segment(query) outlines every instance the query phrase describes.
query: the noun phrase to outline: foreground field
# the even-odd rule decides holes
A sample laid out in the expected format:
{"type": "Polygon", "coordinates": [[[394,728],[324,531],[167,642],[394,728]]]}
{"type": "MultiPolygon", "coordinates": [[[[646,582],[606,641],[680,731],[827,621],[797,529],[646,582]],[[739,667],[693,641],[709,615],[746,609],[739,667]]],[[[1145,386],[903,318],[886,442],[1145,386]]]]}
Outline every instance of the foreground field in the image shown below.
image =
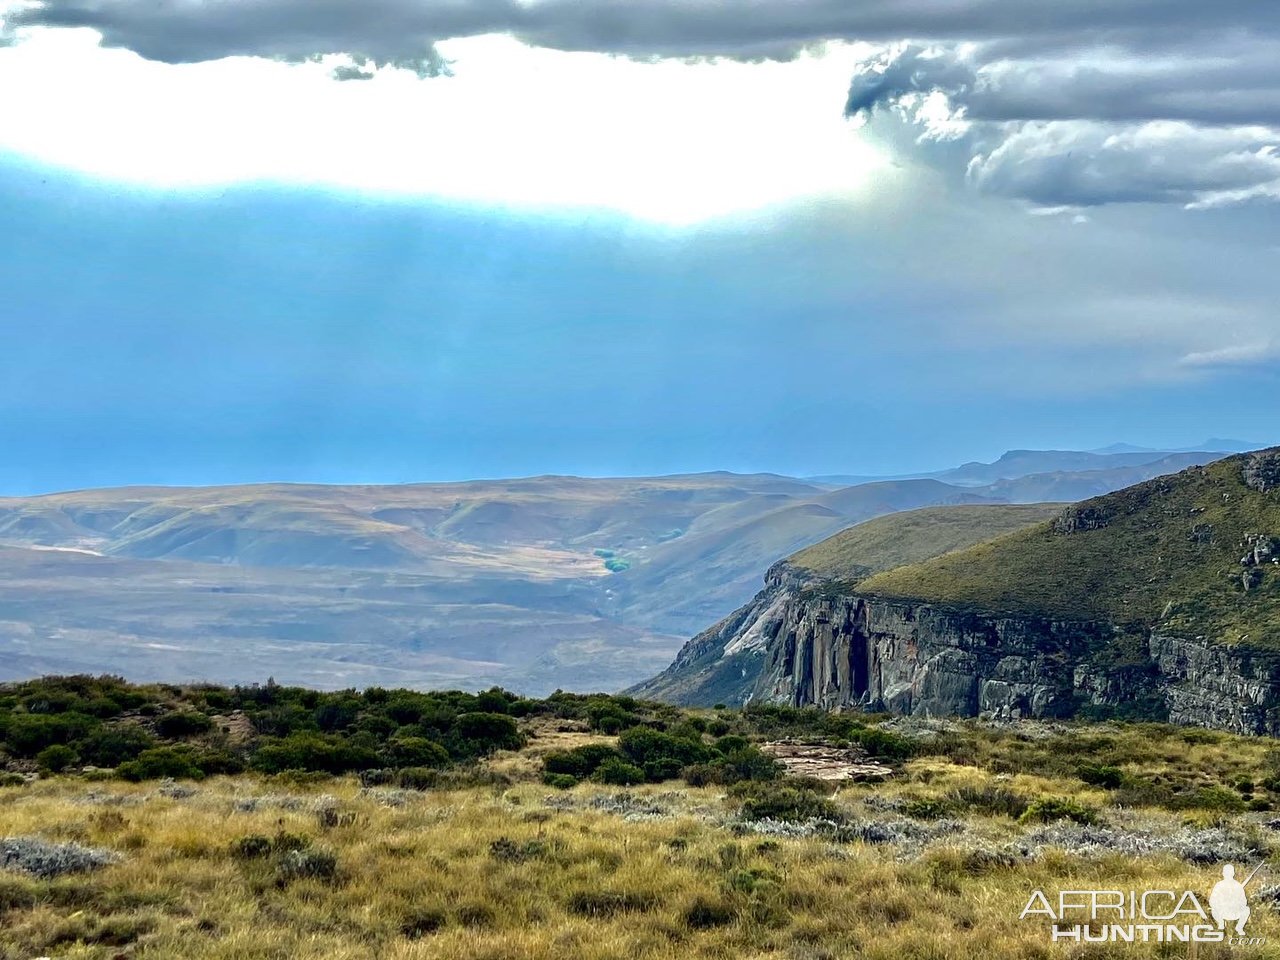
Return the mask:
{"type": "MultiPolygon", "coordinates": [[[[947,722],[879,725],[890,747],[913,744],[885,781],[766,783],[764,792],[675,780],[624,788],[588,781],[560,791],[541,782],[549,757],[618,743],[584,722],[536,715],[520,722],[526,745],[441,773],[434,786],[419,790],[314,774],[244,775],[129,783],[96,774],[27,779],[11,774],[0,792],[0,900],[0,957],[344,960],[348,958],[457,958],[461,960],[676,958],[1007,958],[1188,956],[1187,945],[1125,944],[1089,948],[1051,943],[1044,918],[1018,919],[1031,891],[1072,889],[1189,889],[1204,900],[1226,861],[1250,870],[1280,846],[1270,790],[1276,762],[1270,742],[1174,728],[1029,724],[1011,730],[947,722]]],[[[1275,880],[1265,866],[1251,885],[1253,947],[1198,944],[1191,956],[1280,956],[1275,880]]],[[[773,725],[819,726],[827,720],[797,711],[755,716],[718,711],[710,722],[749,731],[773,725]]]]}

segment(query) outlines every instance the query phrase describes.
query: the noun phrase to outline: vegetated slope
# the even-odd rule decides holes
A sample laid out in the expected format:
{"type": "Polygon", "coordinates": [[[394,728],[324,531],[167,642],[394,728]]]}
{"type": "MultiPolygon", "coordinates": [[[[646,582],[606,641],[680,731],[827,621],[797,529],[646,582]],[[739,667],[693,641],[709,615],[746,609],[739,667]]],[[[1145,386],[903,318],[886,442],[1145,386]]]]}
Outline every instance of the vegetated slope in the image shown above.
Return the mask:
{"type": "MultiPolygon", "coordinates": [[[[919,478],[836,489],[769,474],[708,473],[682,476],[602,479],[550,476],[504,480],[386,486],[270,484],[200,488],[133,487],[0,500],[0,676],[16,678],[47,670],[121,670],[137,678],[251,681],[270,676],[327,687],[366,683],[477,687],[499,683],[531,693],[564,688],[614,689],[658,672],[687,637],[749,599],[770,563],[849,525],[884,513],[940,503],[987,502],[991,491],[919,478]]],[[[1010,488],[996,499],[1019,499],[1023,494],[1010,488]]]]}
{"type": "Polygon", "coordinates": [[[664,611],[664,628],[681,627],[690,633],[742,601],[759,582],[764,557],[766,564],[855,522],[933,504],[982,503],[987,499],[976,491],[966,491],[936,481],[926,479],[870,483],[826,493],[800,502],[789,502],[765,512],[739,518],[744,504],[720,508],[699,518],[681,538],[653,546],[638,557],[633,567],[611,584],[623,615],[646,621],[660,610],[664,611]]]}
{"type": "Polygon", "coordinates": [[[1022,528],[1060,514],[1063,504],[1029,504],[971,505],[924,508],[881,517],[852,526],[787,558],[788,565],[825,580],[858,580],[877,572],[935,557],[1022,528]]]}
{"type": "Polygon", "coordinates": [[[1162,625],[1168,632],[1209,638],[1213,642],[1274,646],[1280,641],[1280,448],[1230,458],[1150,481],[1070,507],[1058,519],[961,551],[873,576],[859,586],[860,593],[909,598],[990,612],[1044,615],[1066,619],[1109,621],[1118,624],[1162,625]]]}
{"type": "Polygon", "coordinates": [[[763,589],[755,598],[687,643],[667,670],[627,691],[635,695],[686,705],[745,702],[759,679],[763,652],[789,599],[803,589],[825,581],[858,581],[872,573],[956,550],[1055,515],[1063,508],[1057,504],[1021,505],[984,504],[934,507],[896,513],[859,523],[772,566],[763,589]]]}

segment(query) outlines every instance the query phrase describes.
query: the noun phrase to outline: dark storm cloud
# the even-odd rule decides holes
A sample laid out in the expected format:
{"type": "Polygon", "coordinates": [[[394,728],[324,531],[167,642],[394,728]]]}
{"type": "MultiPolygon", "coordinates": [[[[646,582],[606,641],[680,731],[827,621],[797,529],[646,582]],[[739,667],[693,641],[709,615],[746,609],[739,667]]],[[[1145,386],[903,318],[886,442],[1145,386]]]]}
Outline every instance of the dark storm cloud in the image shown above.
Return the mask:
{"type": "Polygon", "coordinates": [[[188,62],[240,55],[293,57],[329,53],[356,53],[381,61],[421,57],[439,39],[506,31],[547,47],[649,56],[781,56],[823,39],[887,41],[908,37],[948,40],[998,40],[1020,48],[1103,39],[1139,47],[1186,39],[1188,32],[1280,32],[1280,4],[1266,0],[962,0],[636,0],[391,0],[43,0],[10,17],[14,25],[77,26],[97,28],[109,45],[129,48],[148,58],[170,62],[188,62]]]}

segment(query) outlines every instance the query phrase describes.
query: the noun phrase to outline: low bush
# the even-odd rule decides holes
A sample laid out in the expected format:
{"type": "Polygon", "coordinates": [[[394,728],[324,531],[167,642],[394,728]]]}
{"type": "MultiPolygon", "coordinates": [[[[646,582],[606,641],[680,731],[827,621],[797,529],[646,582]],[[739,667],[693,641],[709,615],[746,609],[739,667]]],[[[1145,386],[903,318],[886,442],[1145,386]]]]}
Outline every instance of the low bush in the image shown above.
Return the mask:
{"type": "Polygon", "coordinates": [[[166,778],[181,779],[202,779],[206,772],[197,764],[195,755],[186,750],[168,747],[158,747],[143,751],[135,760],[120,764],[117,768],[117,774],[124,779],[136,782],[146,780],[166,778]]]}
{"type": "Polygon", "coordinates": [[[290,850],[281,857],[276,870],[277,883],[284,885],[300,879],[314,879],[330,883],[336,879],[338,866],[336,856],[329,851],[309,849],[290,850]]]}
{"type": "Polygon", "coordinates": [[[1048,823],[1060,820],[1068,820],[1081,825],[1091,825],[1097,821],[1096,811],[1068,798],[1045,797],[1032,802],[1018,820],[1025,824],[1037,824],[1048,823]]]}
{"type": "Polygon", "coordinates": [[[812,791],[781,783],[764,783],[747,781],[734,786],[732,793],[743,800],[738,814],[745,820],[769,820],[800,821],[812,819],[840,820],[841,815],[838,809],[829,799],[812,791]]]}
{"type": "Polygon", "coordinates": [[[179,739],[201,734],[209,731],[212,726],[212,721],[207,715],[185,710],[165,714],[156,721],[156,732],[162,737],[169,739],[179,739]]]}
{"type": "Polygon", "coordinates": [[[1101,787],[1105,789],[1115,789],[1121,786],[1125,781],[1125,773],[1118,767],[1088,763],[1084,763],[1078,769],[1078,776],[1085,783],[1101,787]]]}
{"type": "Polygon", "coordinates": [[[1002,816],[1018,819],[1024,815],[1031,802],[1024,796],[1016,792],[997,785],[986,785],[981,787],[964,786],[951,791],[947,796],[947,801],[951,807],[962,812],[969,811],[991,815],[1002,816]]]}
{"type": "Polygon", "coordinates": [[[592,775],[592,779],[600,783],[623,786],[629,786],[645,783],[647,779],[646,771],[620,758],[611,758],[602,763],[592,775]]]}
{"type": "Polygon", "coordinates": [[[77,753],[70,747],[60,744],[55,744],[40,751],[35,758],[41,770],[53,773],[61,772],[77,764],[79,760],[77,753]]]}

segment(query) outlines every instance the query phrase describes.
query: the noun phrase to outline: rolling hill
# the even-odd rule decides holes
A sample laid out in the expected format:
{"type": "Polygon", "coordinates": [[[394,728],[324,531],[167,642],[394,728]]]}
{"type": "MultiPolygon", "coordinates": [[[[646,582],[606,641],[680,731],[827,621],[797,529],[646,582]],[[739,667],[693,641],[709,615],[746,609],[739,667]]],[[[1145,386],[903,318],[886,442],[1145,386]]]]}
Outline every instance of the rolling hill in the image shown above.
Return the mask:
{"type": "Polygon", "coordinates": [[[690,624],[719,616],[744,599],[769,560],[868,516],[926,503],[978,500],[981,495],[928,480],[876,484],[838,492],[780,476],[717,474],[657,478],[597,479],[550,477],[468,483],[335,487],[279,484],[210,488],[125,488],[0,500],[0,673],[13,678],[47,672],[116,671],[140,679],[287,680],[325,687],[373,684],[487,686],[495,683],[541,693],[563,686],[614,689],[655,672],[668,662],[690,624]]]}
{"type": "Polygon", "coordinates": [[[880,596],[901,597],[997,613],[1030,614],[1067,619],[1090,619],[1154,627],[1228,644],[1280,645],[1280,498],[1280,448],[1231,458],[1139,484],[1071,507],[1056,519],[950,555],[881,573],[859,584],[859,591],[880,596]]]}

